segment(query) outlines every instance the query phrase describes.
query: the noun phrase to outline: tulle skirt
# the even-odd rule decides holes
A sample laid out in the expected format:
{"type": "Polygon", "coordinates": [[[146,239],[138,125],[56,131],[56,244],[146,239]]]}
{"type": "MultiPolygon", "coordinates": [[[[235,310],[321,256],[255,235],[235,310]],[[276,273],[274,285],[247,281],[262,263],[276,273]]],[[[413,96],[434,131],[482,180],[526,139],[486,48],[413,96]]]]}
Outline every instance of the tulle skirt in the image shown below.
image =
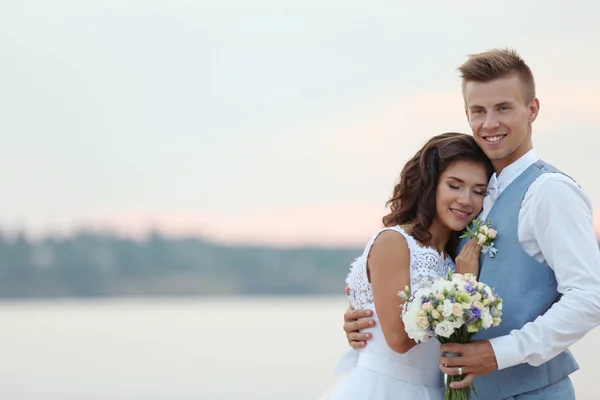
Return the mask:
{"type": "Polygon", "coordinates": [[[362,354],[359,361],[351,369],[349,373],[318,399],[321,400],[444,400],[444,383],[443,374],[439,370],[423,370],[411,365],[396,363],[382,357],[373,356],[368,354],[362,354]]]}

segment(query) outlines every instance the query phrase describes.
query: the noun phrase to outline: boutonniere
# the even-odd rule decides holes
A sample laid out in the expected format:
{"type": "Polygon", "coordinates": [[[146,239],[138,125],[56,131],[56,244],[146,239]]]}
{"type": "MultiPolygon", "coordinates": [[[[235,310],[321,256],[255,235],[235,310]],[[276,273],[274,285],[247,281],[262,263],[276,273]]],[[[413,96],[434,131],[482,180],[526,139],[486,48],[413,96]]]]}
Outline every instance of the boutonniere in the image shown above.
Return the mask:
{"type": "Polygon", "coordinates": [[[467,226],[466,231],[460,238],[464,238],[468,237],[476,239],[478,244],[482,247],[482,253],[484,254],[489,253],[490,257],[494,257],[498,250],[495,246],[493,241],[497,236],[497,231],[494,229],[492,227],[491,221],[484,223],[478,219],[473,220],[473,228],[467,226]]]}

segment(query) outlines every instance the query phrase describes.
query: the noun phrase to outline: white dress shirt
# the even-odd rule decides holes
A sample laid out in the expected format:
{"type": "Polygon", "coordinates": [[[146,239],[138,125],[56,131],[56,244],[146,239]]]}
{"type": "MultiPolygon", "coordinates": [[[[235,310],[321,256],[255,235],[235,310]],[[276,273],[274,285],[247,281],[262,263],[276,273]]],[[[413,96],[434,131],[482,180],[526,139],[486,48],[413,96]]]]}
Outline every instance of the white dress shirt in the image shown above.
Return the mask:
{"type": "MultiPolygon", "coordinates": [[[[600,324],[600,253],[593,226],[593,209],[590,199],[574,181],[560,173],[546,173],[539,176],[530,186],[522,202],[518,222],[518,238],[525,252],[554,271],[562,298],[543,315],[510,334],[489,340],[497,358],[498,370],[524,363],[538,366],[559,354],[600,324]]],[[[480,218],[485,219],[499,194],[522,173],[539,159],[536,153],[532,150],[504,169],[499,175],[494,174],[491,179],[489,193],[485,198],[480,218]]],[[[498,288],[500,297],[502,288],[498,288]]]]}

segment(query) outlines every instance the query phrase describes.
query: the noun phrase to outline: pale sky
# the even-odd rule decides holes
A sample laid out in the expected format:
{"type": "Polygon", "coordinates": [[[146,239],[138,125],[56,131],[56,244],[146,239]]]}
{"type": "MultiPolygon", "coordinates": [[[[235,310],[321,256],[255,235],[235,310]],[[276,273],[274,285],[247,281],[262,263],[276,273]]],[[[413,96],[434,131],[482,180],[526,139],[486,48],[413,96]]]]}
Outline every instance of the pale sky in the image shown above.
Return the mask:
{"type": "Polygon", "coordinates": [[[534,125],[534,147],[540,156],[577,179],[600,211],[597,156],[600,145],[600,44],[599,3],[589,1],[506,1],[498,3],[467,1],[359,1],[339,0],[269,1],[115,0],[81,1],[3,0],[0,8],[0,176],[1,191],[0,228],[26,228],[30,233],[65,232],[85,226],[138,234],[154,226],[171,235],[200,234],[222,241],[287,244],[363,244],[378,226],[386,202],[404,162],[430,136],[447,131],[469,132],[463,110],[457,68],[470,54],[496,47],[515,47],[534,70],[542,112],[534,125]]]}

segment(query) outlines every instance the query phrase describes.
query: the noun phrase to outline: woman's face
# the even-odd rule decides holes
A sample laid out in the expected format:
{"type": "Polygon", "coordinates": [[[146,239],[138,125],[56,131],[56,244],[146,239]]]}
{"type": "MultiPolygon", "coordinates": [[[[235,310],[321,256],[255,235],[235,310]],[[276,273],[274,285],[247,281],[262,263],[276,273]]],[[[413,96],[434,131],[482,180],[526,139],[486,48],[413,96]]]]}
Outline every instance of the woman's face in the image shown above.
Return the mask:
{"type": "Polygon", "coordinates": [[[486,170],[484,166],[478,163],[467,161],[457,161],[452,164],[441,174],[437,188],[436,205],[437,220],[444,226],[454,231],[462,231],[481,211],[483,206],[483,202],[487,189],[487,179],[486,170]]]}

